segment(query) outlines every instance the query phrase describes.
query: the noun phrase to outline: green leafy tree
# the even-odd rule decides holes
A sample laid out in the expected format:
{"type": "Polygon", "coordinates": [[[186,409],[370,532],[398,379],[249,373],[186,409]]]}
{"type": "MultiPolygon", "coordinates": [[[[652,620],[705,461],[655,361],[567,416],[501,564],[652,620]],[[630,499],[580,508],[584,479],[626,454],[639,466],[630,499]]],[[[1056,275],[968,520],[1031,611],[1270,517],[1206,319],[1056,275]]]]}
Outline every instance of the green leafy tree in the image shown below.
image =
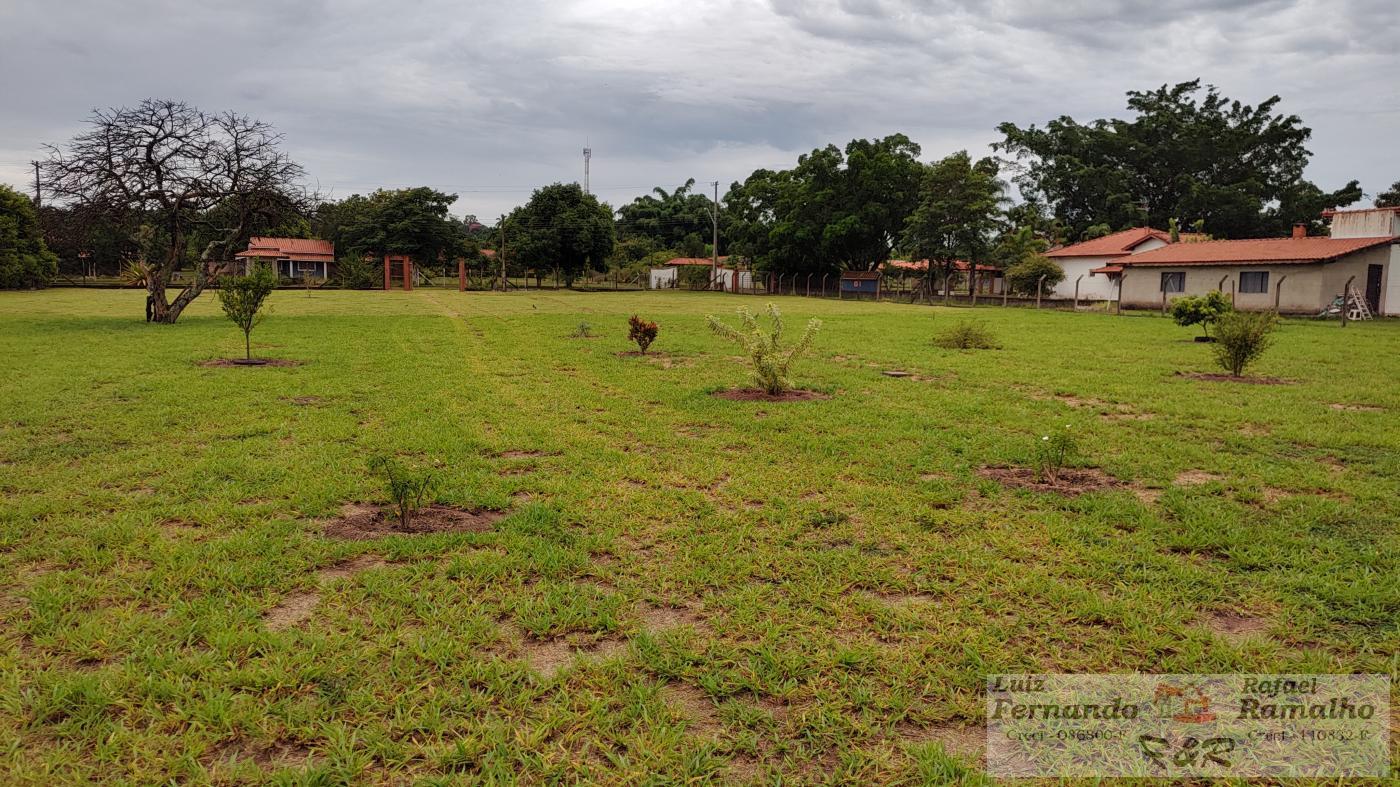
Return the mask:
{"type": "Polygon", "coordinates": [[[426,187],[394,190],[378,190],[367,196],[353,195],[337,203],[322,204],[318,209],[313,228],[319,235],[335,243],[337,250],[347,256],[369,256],[381,259],[386,253],[409,255],[418,267],[443,271],[455,267],[456,258],[477,256],[478,240],[471,238],[468,225],[449,215],[449,209],[458,196],[426,187]]]}
{"type": "Polygon", "coordinates": [[[992,252],[992,260],[1000,267],[1005,269],[1025,261],[1034,256],[1043,254],[1049,247],[1049,241],[1037,235],[1034,227],[1030,225],[1023,225],[1011,229],[1002,234],[992,252]]]}
{"type": "Polygon", "coordinates": [[[261,319],[262,308],[267,298],[277,286],[277,276],[270,266],[258,263],[248,275],[222,277],[219,283],[218,298],[225,315],[240,328],[245,337],[245,360],[251,361],[251,332],[261,319]]]}
{"type": "Polygon", "coordinates": [[[713,229],[713,201],[705,195],[694,191],[695,180],[691,178],[670,193],[660,186],[618,209],[617,233],[622,243],[637,239],[645,239],[654,248],[673,247],[693,249],[695,244],[699,243],[700,251],[689,256],[702,256],[705,239],[711,237],[713,229]]]}
{"type": "Polygon", "coordinates": [[[1102,119],[1083,124],[1064,116],[1041,127],[1003,123],[997,128],[1005,138],[994,146],[1017,161],[1021,171],[1016,180],[1022,194],[1048,205],[1075,238],[1100,222],[1119,229],[1145,224],[1162,227],[1174,216],[1201,217],[1205,231],[1219,237],[1244,238],[1286,234],[1293,223],[1303,222],[1320,231],[1323,208],[1352,204],[1362,197],[1357,181],[1328,193],[1302,178],[1311,153],[1305,147],[1311,133],[1298,116],[1278,113],[1279,97],[1273,96],[1254,106],[1223,97],[1217,90],[1196,80],[1127,94],[1130,119],[1102,119]]]}
{"type": "Polygon", "coordinates": [[[336,273],[340,286],[345,289],[373,289],[377,282],[381,281],[382,267],[362,254],[347,254],[342,256],[337,260],[336,273]]]}
{"type": "MultiPolygon", "coordinates": [[[[927,167],[924,174],[916,207],[908,217],[903,228],[904,246],[911,254],[930,261],[928,276],[932,277],[934,268],[942,268],[947,295],[956,260],[965,260],[972,265],[987,261],[991,256],[994,239],[1002,219],[1001,205],[1005,202],[1004,185],[997,179],[998,165],[994,159],[984,158],[974,162],[966,151],[959,151],[927,167]]],[[[970,275],[969,290],[973,286],[970,275]]]]}
{"type": "Polygon", "coordinates": [[[1170,312],[1176,324],[1185,327],[1200,325],[1206,338],[1210,337],[1210,326],[1226,313],[1234,310],[1228,297],[1219,291],[1212,291],[1206,294],[1198,296],[1186,296],[1173,299],[1170,306],[1170,312]]]}
{"type": "Polygon", "coordinates": [[[0,183],[0,289],[31,288],[43,286],[56,274],[58,259],[46,246],[34,206],[31,199],[0,183]]]}
{"type": "Polygon", "coordinates": [[[821,321],[815,318],[810,320],[798,341],[786,348],[782,346],[783,323],[780,310],[770,302],[766,307],[771,321],[771,328],[765,332],[748,308],[740,307],[736,310],[741,320],[741,329],[736,329],[722,322],[713,315],[707,316],[707,323],[713,332],[740,345],[752,363],[755,383],[770,396],[780,395],[793,388],[788,373],[793,360],[808,350],[821,326],[821,321]]]}
{"type": "Polygon", "coordinates": [[[1039,286],[1041,292],[1047,292],[1066,278],[1063,269],[1051,259],[1041,254],[1034,254],[1006,269],[1004,274],[1006,286],[1013,292],[1025,295],[1035,295],[1039,286]],[[1039,284],[1043,275],[1043,284],[1039,284]]]}
{"type": "Polygon", "coordinates": [[[1376,196],[1374,203],[1375,207],[1400,207],[1400,181],[1396,181],[1387,189],[1376,196]]]}
{"type": "Polygon", "coordinates": [[[734,183],[724,198],[723,228],[730,252],[752,259],[759,270],[777,273],[836,273],[842,270],[874,270],[887,261],[917,200],[923,168],[917,159],[921,148],[900,133],[876,140],[854,139],[843,150],[832,144],[800,156],[793,170],[757,170],[742,183],[734,183]]]}
{"type": "Polygon", "coordinates": [[[1217,362],[1234,377],[1241,377],[1248,366],[1258,359],[1272,342],[1272,335],[1277,323],[1277,315],[1272,312],[1252,312],[1232,311],[1223,314],[1216,319],[1216,341],[1212,346],[1217,362]]]}
{"type": "Polygon", "coordinates": [[[587,271],[602,269],[615,244],[615,231],[611,209],[575,183],[565,184],[557,183],[535,191],[528,203],[512,212],[507,220],[510,254],[536,270],[557,268],[563,273],[568,286],[572,286],[573,279],[587,271]]]}

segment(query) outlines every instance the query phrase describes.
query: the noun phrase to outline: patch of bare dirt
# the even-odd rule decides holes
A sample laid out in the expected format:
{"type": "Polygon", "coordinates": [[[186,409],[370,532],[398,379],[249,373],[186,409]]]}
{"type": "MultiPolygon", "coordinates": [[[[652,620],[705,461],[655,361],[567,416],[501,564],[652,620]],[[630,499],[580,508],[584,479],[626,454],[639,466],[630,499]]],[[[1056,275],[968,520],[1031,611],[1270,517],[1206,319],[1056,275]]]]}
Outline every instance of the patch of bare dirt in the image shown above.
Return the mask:
{"type": "Polygon", "coordinates": [[[1226,480],[1224,476],[1218,474],[1200,470],[1189,470],[1178,474],[1173,481],[1174,484],[1180,486],[1195,486],[1217,481],[1221,481],[1226,480]]]}
{"type": "Polygon", "coordinates": [[[1371,405],[1348,403],[1332,403],[1327,406],[1332,410],[1359,412],[1383,412],[1385,408],[1379,406],[1371,405]]]}
{"type": "Polygon", "coordinates": [[[292,397],[286,400],[294,405],[299,406],[312,406],[320,404],[323,400],[321,397],[313,395],[292,397]]]}
{"type": "Polygon", "coordinates": [[[937,602],[937,597],[929,594],[916,592],[909,593],[888,592],[871,592],[870,595],[876,600],[885,605],[898,608],[909,608],[937,602]]]}
{"type": "Polygon", "coordinates": [[[198,366],[209,368],[246,367],[289,367],[300,366],[304,362],[288,359],[253,359],[249,361],[245,359],[209,359],[197,362],[198,366]]]}
{"type": "Polygon", "coordinates": [[[349,578],[364,571],[388,565],[387,561],[377,555],[362,555],[320,570],[316,574],[318,581],[327,582],[349,578]]]}
{"type": "Polygon", "coordinates": [[[281,603],[266,612],[263,617],[265,627],[272,631],[279,631],[297,626],[309,619],[320,600],[319,592],[297,592],[287,595],[281,603]]]}
{"type": "Polygon", "coordinates": [[[496,454],[496,458],[507,459],[514,459],[535,458],[555,455],[545,451],[529,449],[515,449],[500,452],[496,454]]]}
{"type": "Polygon", "coordinates": [[[951,724],[919,725],[911,723],[903,723],[898,726],[896,732],[903,742],[918,744],[937,743],[948,753],[956,756],[970,758],[979,758],[984,755],[986,746],[986,732],[984,728],[951,724]]]}
{"type": "Polygon", "coordinates": [[[1175,372],[1179,376],[1201,381],[1216,382],[1229,382],[1262,385],[1283,385],[1292,384],[1294,381],[1273,377],[1262,377],[1246,376],[1236,377],[1228,374],[1214,373],[1199,373],[1175,372]]]}
{"type": "Polygon", "coordinates": [[[396,512],[380,506],[362,503],[349,503],[342,507],[341,517],[326,524],[322,532],[328,537],[349,540],[369,540],[394,535],[412,535],[447,532],[481,532],[490,530],[493,524],[505,516],[504,512],[484,510],[466,510],[443,505],[426,506],[412,516],[406,527],[400,521],[396,512]]]}
{"type": "Polygon", "coordinates": [[[217,744],[202,758],[206,766],[239,761],[251,761],[264,770],[305,765],[310,759],[312,754],[311,749],[302,744],[283,741],[268,743],[255,743],[237,739],[217,744]]]}
{"type": "Polygon", "coordinates": [[[169,537],[175,537],[196,536],[202,534],[202,528],[195,524],[187,520],[180,518],[172,518],[161,521],[157,526],[163,534],[169,537]]]}
{"type": "Polygon", "coordinates": [[[705,626],[705,620],[691,607],[675,607],[655,606],[648,604],[639,604],[637,616],[648,631],[656,631],[684,626],[701,627],[705,626]]]}
{"type": "Polygon", "coordinates": [[[556,638],[541,640],[526,637],[521,646],[521,651],[529,665],[545,679],[551,679],[563,669],[579,659],[605,659],[623,652],[627,647],[627,642],[617,639],[607,639],[594,643],[574,643],[564,638],[556,638]]]}
{"type": "Polygon", "coordinates": [[[735,401],[751,401],[782,402],[820,400],[831,399],[829,395],[817,391],[801,390],[794,389],[777,395],[770,394],[761,389],[752,388],[728,389],[714,392],[712,395],[718,398],[735,401]]]}
{"type": "Polygon", "coordinates": [[[688,732],[698,737],[716,737],[722,730],[715,703],[700,689],[685,683],[669,683],[660,691],[668,706],[688,720],[688,732]]]}
{"type": "Polygon", "coordinates": [[[1262,617],[1245,615],[1231,612],[1219,612],[1211,614],[1207,620],[1207,626],[1214,634],[1230,639],[1242,639],[1265,636],[1268,626],[1268,620],[1262,617]]]}
{"type": "Polygon", "coordinates": [[[1017,467],[984,467],[976,471],[979,476],[996,481],[1004,486],[1056,493],[1071,496],[1091,492],[1123,487],[1124,483],[1096,468],[1067,468],[1060,471],[1055,480],[1040,477],[1034,469],[1017,467]]]}
{"type": "Polygon", "coordinates": [[[1268,427],[1258,424],[1243,424],[1238,430],[1241,435],[1255,437],[1269,436],[1272,432],[1268,427]]]}
{"type": "Polygon", "coordinates": [[[1154,504],[1162,497],[1163,489],[1136,487],[1133,491],[1139,500],[1146,504],[1154,504]]]}
{"type": "Polygon", "coordinates": [[[516,476],[527,475],[534,472],[536,468],[534,465],[525,465],[521,466],[500,468],[495,472],[499,476],[516,476]]]}

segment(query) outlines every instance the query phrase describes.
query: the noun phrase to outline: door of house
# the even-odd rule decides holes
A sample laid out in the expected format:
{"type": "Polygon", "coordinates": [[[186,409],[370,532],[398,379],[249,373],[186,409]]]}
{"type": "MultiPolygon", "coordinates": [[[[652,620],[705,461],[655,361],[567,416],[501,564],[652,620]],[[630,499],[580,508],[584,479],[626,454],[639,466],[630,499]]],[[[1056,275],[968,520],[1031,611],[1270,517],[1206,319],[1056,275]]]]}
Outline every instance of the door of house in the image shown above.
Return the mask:
{"type": "Polygon", "coordinates": [[[1368,266],[1366,282],[1365,297],[1368,307],[1373,314],[1380,314],[1380,300],[1383,266],[1379,264],[1372,264],[1368,266]]]}

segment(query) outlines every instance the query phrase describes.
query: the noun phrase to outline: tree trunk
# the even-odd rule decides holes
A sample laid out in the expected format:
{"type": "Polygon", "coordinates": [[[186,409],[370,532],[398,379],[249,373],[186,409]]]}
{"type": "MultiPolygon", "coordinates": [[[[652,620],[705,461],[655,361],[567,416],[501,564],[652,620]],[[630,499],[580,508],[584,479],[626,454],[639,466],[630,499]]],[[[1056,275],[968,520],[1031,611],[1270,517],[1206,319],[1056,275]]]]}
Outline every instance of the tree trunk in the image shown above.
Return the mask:
{"type": "Polygon", "coordinates": [[[251,329],[245,329],[245,360],[251,360],[251,348],[250,339],[251,329]]]}

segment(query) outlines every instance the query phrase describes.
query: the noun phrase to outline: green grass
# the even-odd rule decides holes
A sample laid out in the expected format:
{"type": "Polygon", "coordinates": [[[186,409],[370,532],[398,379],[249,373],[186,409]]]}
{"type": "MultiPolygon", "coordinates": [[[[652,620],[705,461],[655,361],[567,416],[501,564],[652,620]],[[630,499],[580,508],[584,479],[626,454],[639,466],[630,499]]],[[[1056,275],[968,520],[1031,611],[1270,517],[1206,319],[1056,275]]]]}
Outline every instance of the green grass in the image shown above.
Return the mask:
{"type": "Polygon", "coordinates": [[[1287,322],[1254,373],[1294,381],[1276,386],[1196,381],[1174,371],[1213,371],[1210,350],[1164,318],[986,308],[976,312],[1002,350],[938,350],[931,338],[968,310],[778,298],[790,327],[824,320],[814,352],[792,369],[798,384],[832,394],[828,400],[781,403],[722,401],[709,393],[749,381],[732,348],[704,328],[704,316],[763,301],[731,295],[678,293],[275,292],[254,353],[304,361],[294,368],[205,368],[196,361],[241,355],[241,336],[206,295],[174,327],[142,324],[139,292],[0,293],[0,639],[0,769],[7,783],[507,781],[982,783],[976,756],[951,744],[950,729],[981,724],[985,675],[998,671],[1397,672],[1400,608],[1400,324],[1287,322]],[[351,542],[324,539],[318,527],[347,501],[384,499],[365,462],[379,452],[437,464],[438,502],[511,511],[492,531],[351,542]],[[1069,498],[1002,487],[975,474],[983,465],[1029,465],[1041,434],[1071,423],[1088,464],[1136,487],[1069,498]],[[631,313],[660,322],[655,358],[621,357],[631,313]],[[287,599],[320,593],[309,619],[270,631],[262,616],[287,599]],[[1264,632],[1243,639],[1213,632],[1210,616],[1224,611],[1259,618],[1264,632]],[[360,554],[387,561],[349,577],[318,579],[317,572],[360,554]],[[540,653],[567,643],[593,652],[547,669],[540,653]],[[1183,472],[1213,474],[1203,484],[1174,483],[1183,472]],[[569,338],[585,319],[599,337],[569,338]]]}

